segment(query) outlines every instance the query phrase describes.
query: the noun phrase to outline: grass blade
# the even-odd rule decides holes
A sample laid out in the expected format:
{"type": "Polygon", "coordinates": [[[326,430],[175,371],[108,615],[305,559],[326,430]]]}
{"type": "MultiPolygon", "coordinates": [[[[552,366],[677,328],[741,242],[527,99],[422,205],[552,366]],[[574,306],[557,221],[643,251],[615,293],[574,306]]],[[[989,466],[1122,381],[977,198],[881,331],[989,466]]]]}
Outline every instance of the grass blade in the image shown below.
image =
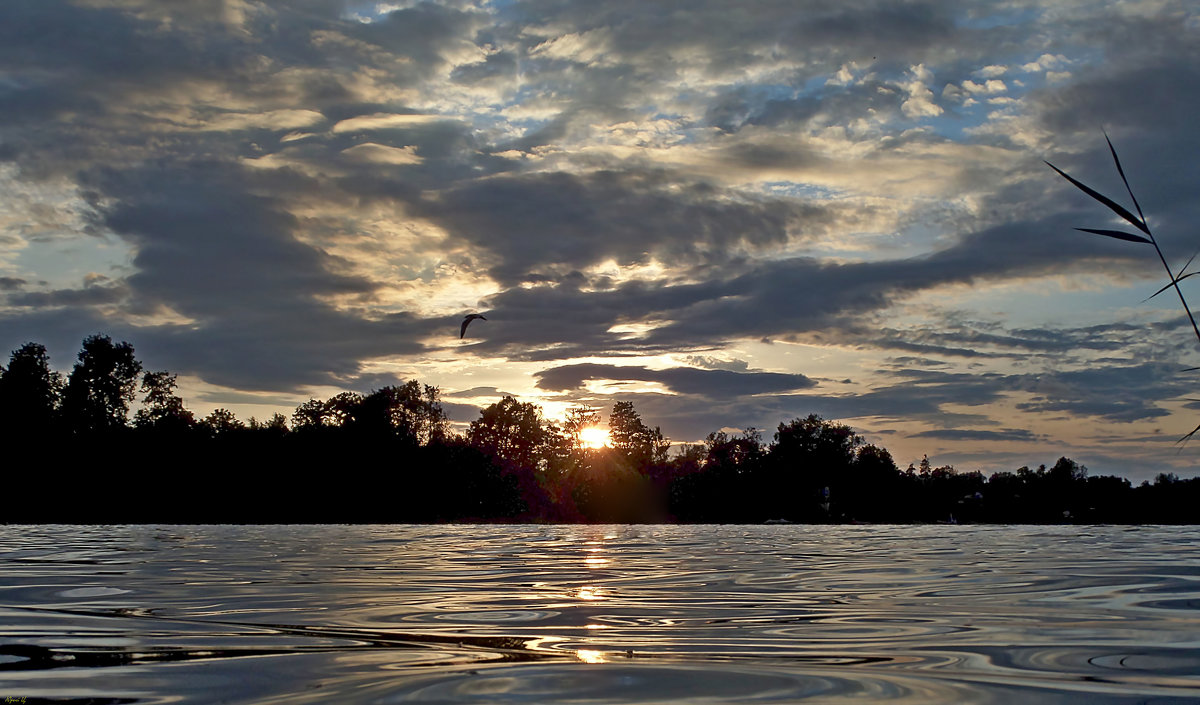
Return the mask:
{"type": "Polygon", "coordinates": [[[1127,241],[1149,244],[1154,244],[1151,240],[1145,237],[1131,233],[1120,231],[1107,229],[1075,228],[1076,230],[1105,236],[1127,241]]]}
{"type": "Polygon", "coordinates": [[[1158,295],[1171,288],[1179,282],[1187,278],[1200,274],[1200,272],[1193,272],[1186,274],[1179,277],[1161,288],[1142,302],[1148,301],[1158,295]]]}
{"type": "Polygon", "coordinates": [[[1132,191],[1119,160],[1116,150],[1105,131],[1104,135],[1109,147],[1115,163],[1118,172],[1134,204],[1142,223],[1145,224],[1145,218],[1138,202],[1132,191]]]}
{"type": "Polygon", "coordinates": [[[1140,220],[1121,205],[1075,179],[1057,167],[1047,161],[1045,163],[1078,188],[1098,201],[1148,235],[1151,233],[1145,223],[1140,220]]]}

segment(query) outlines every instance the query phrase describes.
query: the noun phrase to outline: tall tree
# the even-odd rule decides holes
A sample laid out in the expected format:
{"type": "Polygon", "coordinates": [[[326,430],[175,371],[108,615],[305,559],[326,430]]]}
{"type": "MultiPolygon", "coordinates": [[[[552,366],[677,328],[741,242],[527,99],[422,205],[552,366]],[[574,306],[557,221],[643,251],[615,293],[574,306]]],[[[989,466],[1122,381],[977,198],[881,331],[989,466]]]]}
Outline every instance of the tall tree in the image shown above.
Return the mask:
{"type": "Polygon", "coordinates": [[[830,470],[847,468],[853,463],[856,451],[865,441],[847,425],[827,421],[818,415],[812,414],[803,419],[797,418],[786,424],[780,423],[776,433],[772,454],[783,460],[807,466],[818,466],[830,470]]]}
{"type": "Polygon", "coordinates": [[[783,516],[790,518],[812,518],[817,510],[826,512],[831,503],[835,508],[839,503],[843,488],[851,488],[856,483],[852,472],[857,450],[865,441],[848,426],[826,420],[814,413],[805,418],[779,424],[770,450],[771,496],[778,503],[783,516]]]}
{"type": "Polygon", "coordinates": [[[743,475],[753,472],[755,467],[762,459],[765,453],[760,432],[755,428],[751,427],[744,430],[741,434],[731,437],[723,431],[710,433],[706,438],[704,446],[706,450],[705,464],[706,470],[724,475],[743,475]]]}
{"type": "Polygon", "coordinates": [[[126,341],[115,345],[110,337],[97,334],[85,338],[76,363],[69,377],[63,396],[63,415],[69,427],[76,432],[92,432],[112,430],[126,426],[129,407],[135,396],[141,364],[134,356],[133,346],[126,341]]]}
{"type": "Polygon", "coordinates": [[[429,385],[422,386],[417,380],[411,380],[402,386],[388,386],[373,392],[362,399],[355,416],[355,421],[361,428],[392,433],[424,445],[444,439],[448,435],[449,423],[439,400],[439,391],[437,387],[429,385]]]}
{"type": "Polygon", "coordinates": [[[533,469],[543,469],[562,444],[558,429],[543,417],[540,407],[530,403],[523,403],[510,396],[506,396],[500,401],[482,410],[479,418],[471,423],[468,438],[471,444],[518,467],[533,469]]]}
{"type": "Polygon", "coordinates": [[[217,408],[201,421],[201,426],[213,436],[222,436],[245,428],[245,424],[237,418],[233,412],[224,408],[217,408]]]}
{"type": "Polygon", "coordinates": [[[146,372],[142,377],[141,390],[144,394],[142,408],[135,413],[134,424],[139,428],[151,428],[161,431],[177,431],[189,428],[195,424],[194,414],[184,407],[182,398],[173,393],[177,385],[176,376],[164,371],[159,372],[146,372]]]}
{"type": "Polygon", "coordinates": [[[7,370],[0,367],[0,427],[7,433],[26,433],[32,430],[44,430],[49,426],[60,400],[63,385],[62,376],[50,370],[48,354],[44,345],[29,342],[12,352],[7,370]]]}
{"type": "Polygon", "coordinates": [[[609,425],[612,447],[623,454],[634,468],[644,469],[653,464],[660,464],[666,461],[670,443],[663,435],[659,427],[651,428],[645,425],[631,402],[624,401],[615,403],[609,417],[609,425]]]}
{"type": "Polygon", "coordinates": [[[576,452],[582,450],[583,446],[581,435],[583,429],[596,426],[600,423],[600,412],[588,406],[578,406],[568,409],[562,431],[570,442],[572,450],[576,452]]]}
{"type": "Polygon", "coordinates": [[[326,425],[324,420],[325,410],[325,403],[317,399],[310,399],[297,407],[292,416],[292,427],[297,430],[322,428],[326,425]]]}
{"type": "Polygon", "coordinates": [[[323,425],[341,427],[349,426],[354,419],[364,398],[359,394],[352,392],[341,392],[324,403],[323,425]]]}

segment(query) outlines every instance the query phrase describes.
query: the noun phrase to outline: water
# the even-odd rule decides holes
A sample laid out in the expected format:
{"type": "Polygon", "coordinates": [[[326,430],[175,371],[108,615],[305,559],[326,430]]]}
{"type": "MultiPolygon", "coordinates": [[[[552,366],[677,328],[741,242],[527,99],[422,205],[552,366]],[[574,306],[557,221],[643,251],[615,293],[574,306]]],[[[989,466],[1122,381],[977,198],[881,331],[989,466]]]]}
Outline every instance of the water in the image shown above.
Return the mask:
{"type": "Polygon", "coordinates": [[[105,703],[795,703],[1200,703],[1200,529],[1191,527],[581,526],[18,527],[0,527],[0,697],[105,703]]]}

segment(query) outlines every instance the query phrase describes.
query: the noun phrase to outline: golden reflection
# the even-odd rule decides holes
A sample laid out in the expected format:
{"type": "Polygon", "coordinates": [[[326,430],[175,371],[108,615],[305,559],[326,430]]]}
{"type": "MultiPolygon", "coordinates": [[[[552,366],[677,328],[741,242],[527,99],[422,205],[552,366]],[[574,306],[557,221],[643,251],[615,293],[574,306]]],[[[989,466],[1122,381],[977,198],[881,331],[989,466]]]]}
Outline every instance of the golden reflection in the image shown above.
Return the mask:
{"type": "Polygon", "coordinates": [[[610,563],[610,560],[600,555],[604,550],[600,541],[590,541],[588,546],[584,548],[584,552],[588,554],[584,559],[585,565],[590,568],[596,568],[610,563]]]}
{"type": "Polygon", "coordinates": [[[576,593],[575,597],[582,600],[591,601],[597,601],[606,599],[606,596],[602,594],[602,588],[594,586],[581,586],[576,593]]]}
{"type": "Polygon", "coordinates": [[[604,652],[596,650],[586,650],[582,649],[574,651],[576,656],[581,662],[592,664],[603,663],[609,662],[604,652]]]}

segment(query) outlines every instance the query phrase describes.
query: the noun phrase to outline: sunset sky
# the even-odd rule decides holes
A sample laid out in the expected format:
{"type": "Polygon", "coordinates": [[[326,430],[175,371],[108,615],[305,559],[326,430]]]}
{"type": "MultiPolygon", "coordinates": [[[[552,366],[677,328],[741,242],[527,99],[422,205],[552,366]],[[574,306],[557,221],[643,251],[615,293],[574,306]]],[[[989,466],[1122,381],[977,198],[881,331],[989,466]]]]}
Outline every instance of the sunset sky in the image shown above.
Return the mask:
{"type": "MultiPolygon", "coordinates": [[[[48,345],[54,367],[67,372],[84,336],[99,332],[133,344],[146,369],[176,372],[186,405],[201,416],[220,406],[259,419],[344,390],[364,392],[412,378],[439,386],[450,418],[465,423],[506,393],[542,405],[552,418],[572,405],[632,400],[645,421],[678,442],[700,441],[709,431],[759,427],[768,441],[779,422],[814,413],[849,424],[904,465],[921,459],[987,473],[1071,457],[1098,474],[1195,476],[1200,443],[1175,443],[1200,422],[1197,342],[1173,295],[1144,301],[1167,281],[1152,248],[1073,231],[1119,225],[1110,213],[1049,170],[1044,159],[1129,204],[1103,139],[1106,130],[1171,265],[1178,269],[1200,246],[1200,5],[1191,0],[1012,2],[465,0],[378,3],[323,0],[2,0],[0,24],[0,353],[32,340],[48,345]],[[459,341],[459,322],[471,312],[484,314],[459,341]]],[[[1200,277],[1182,284],[1200,306],[1200,277]]]]}

